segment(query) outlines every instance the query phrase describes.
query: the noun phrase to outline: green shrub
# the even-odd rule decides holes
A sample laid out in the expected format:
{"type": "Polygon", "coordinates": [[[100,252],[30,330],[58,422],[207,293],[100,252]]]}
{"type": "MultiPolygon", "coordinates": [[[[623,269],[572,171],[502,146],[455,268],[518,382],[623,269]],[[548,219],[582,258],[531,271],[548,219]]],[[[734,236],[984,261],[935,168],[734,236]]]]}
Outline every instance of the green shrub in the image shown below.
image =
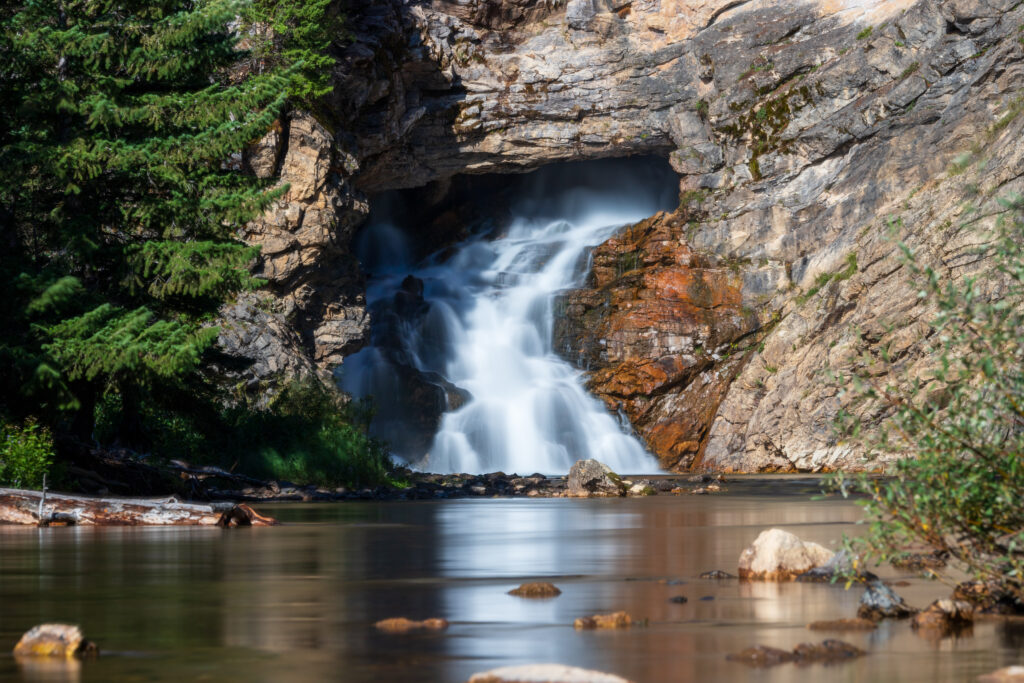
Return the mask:
{"type": "Polygon", "coordinates": [[[869,457],[884,454],[899,456],[889,479],[836,477],[832,484],[844,492],[851,490],[867,494],[864,504],[870,526],[865,537],[848,542],[866,560],[892,562],[921,547],[948,554],[953,566],[982,581],[992,581],[1024,600],[1024,442],[1024,199],[1003,201],[1006,211],[994,234],[978,237],[993,265],[983,275],[958,282],[947,279],[931,268],[919,266],[911,249],[901,245],[906,263],[916,278],[920,297],[939,311],[920,341],[923,352],[936,361],[932,371],[909,376],[884,351],[879,359],[866,360],[861,371],[840,380],[869,413],[888,415],[880,430],[863,430],[861,420],[842,415],[842,428],[852,441],[865,447],[869,457]]]}
{"type": "MultiPolygon", "coordinates": [[[[339,396],[312,378],[290,382],[276,397],[268,408],[261,410],[244,404],[226,408],[217,402],[217,393],[162,397],[166,408],[151,400],[142,401],[141,430],[147,437],[149,451],[158,458],[183,460],[195,464],[215,465],[222,468],[260,478],[287,480],[299,484],[359,486],[381,484],[387,477],[387,456],[385,448],[367,435],[370,413],[361,402],[341,402],[339,396]]],[[[121,398],[115,393],[110,393],[98,404],[96,438],[105,445],[115,445],[123,419],[121,398]]]]}
{"type": "Polygon", "coordinates": [[[44,478],[53,463],[54,451],[53,441],[50,432],[33,420],[28,420],[23,427],[11,424],[4,424],[0,433],[0,485],[18,488],[42,488],[44,478]]]}

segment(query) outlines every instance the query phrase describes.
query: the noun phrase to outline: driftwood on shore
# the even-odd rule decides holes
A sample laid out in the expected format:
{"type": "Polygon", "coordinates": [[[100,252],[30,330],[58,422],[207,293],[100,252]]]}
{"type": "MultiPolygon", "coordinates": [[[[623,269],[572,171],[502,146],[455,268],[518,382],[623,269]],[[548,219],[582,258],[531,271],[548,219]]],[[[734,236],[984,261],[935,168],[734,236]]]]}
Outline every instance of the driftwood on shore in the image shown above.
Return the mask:
{"type": "Polygon", "coordinates": [[[155,498],[104,498],[15,489],[0,488],[0,523],[39,526],[74,525],[89,526],[127,526],[150,525],[199,526],[265,526],[277,524],[275,520],[260,515],[246,505],[184,503],[173,497],[155,498]]]}

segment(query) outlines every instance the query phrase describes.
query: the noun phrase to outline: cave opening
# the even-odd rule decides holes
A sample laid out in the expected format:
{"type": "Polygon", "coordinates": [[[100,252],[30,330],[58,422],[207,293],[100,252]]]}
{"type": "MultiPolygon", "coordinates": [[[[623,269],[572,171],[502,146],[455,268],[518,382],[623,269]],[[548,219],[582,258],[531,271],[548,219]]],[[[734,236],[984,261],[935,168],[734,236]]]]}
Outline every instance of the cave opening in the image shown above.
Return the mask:
{"type": "Polygon", "coordinates": [[[564,475],[575,460],[594,457],[619,471],[639,474],[657,471],[657,463],[621,421],[584,389],[582,372],[557,354],[551,342],[558,293],[585,285],[590,250],[627,225],[678,205],[678,177],[662,157],[633,158],[553,164],[525,174],[460,176],[416,189],[390,191],[371,197],[372,213],[356,239],[357,254],[367,278],[367,304],[372,320],[370,345],[348,358],[337,373],[341,388],[355,397],[369,399],[375,410],[370,433],[388,443],[394,457],[419,469],[436,472],[535,472],[564,475]]]}

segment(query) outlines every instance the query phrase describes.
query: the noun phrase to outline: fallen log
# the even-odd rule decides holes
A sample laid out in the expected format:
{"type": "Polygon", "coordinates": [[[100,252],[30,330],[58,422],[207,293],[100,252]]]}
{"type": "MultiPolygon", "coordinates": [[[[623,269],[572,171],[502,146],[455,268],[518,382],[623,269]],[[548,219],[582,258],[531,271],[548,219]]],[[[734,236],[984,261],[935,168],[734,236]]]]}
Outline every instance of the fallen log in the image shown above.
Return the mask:
{"type": "Polygon", "coordinates": [[[226,503],[198,504],[181,502],[174,497],[156,498],[104,498],[15,489],[0,488],[0,523],[41,526],[79,525],[84,526],[128,526],[151,525],[202,526],[267,526],[277,524],[276,520],[259,515],[247,505],[226,503]]]}

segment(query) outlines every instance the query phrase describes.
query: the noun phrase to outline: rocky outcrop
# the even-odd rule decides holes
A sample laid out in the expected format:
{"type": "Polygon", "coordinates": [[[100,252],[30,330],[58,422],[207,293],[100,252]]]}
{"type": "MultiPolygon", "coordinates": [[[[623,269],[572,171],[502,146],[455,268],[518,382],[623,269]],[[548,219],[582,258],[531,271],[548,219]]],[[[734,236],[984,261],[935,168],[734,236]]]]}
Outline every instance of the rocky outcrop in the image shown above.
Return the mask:
{"type": "Polygon", "coordinates": [[[720,403],[743,360],[746,349],[758,340],[751,335],[759,328],[757,315],[743,304],[740,272],[713,257],[710,261],[688,247],[684,233],[689,225],[685,212],[671,215],[661,214],[630,227],[593,251],[589,287],[566,294],[555,327],[555,347],[590,371],[588,388],[605,402],[610,410],[624,413],[666,470],[690,469],[720,403]]]}
{"type": "MultiPolygon", "coordinates": [[[[294,334],[288,344],[322,371],[365,343],[368,325],[358,270],[349,250],[353,230],[368,210],[362,192],[427,185],[440,197],[455,174],[523,171],[557,161],[640,154],[666,155],[681,178],[682,211],[643,222],[595,250],[592,279],[585,289],[566,296],[560,348],[590,372],[590,386],[614,410],[622,410],[666,468],[732,471],[806,471],[883,467],[886,462],[867,462],[833,431],[834,417],[847,404],[825,372],[850,370],[862,356],[887,352],[910,377],[921,376],[928,364],[917,342],[931,313],[917,300],[889,236],[889,225],[944,277],[961,277],[985,268],[963,226],[990,226],[1004,211],[997,198],[1024,189],[1019,91],[1024,87],[1024,49],[1018,39],[1024,8],[1012,0],[897,0],[847,1],[617,0],[442,0],[406,3],[396,0],[345,8],[353,40],[342,50],[324,125],[303,114],[292,114],[245,156],[252,173],[290,183],[290,189],[246,237],[263,248],[261,272],[269,278],[281,324],[294,334]]],[[[882,414],[868,407],[860,413],[870,427],[882,414]]]]}

